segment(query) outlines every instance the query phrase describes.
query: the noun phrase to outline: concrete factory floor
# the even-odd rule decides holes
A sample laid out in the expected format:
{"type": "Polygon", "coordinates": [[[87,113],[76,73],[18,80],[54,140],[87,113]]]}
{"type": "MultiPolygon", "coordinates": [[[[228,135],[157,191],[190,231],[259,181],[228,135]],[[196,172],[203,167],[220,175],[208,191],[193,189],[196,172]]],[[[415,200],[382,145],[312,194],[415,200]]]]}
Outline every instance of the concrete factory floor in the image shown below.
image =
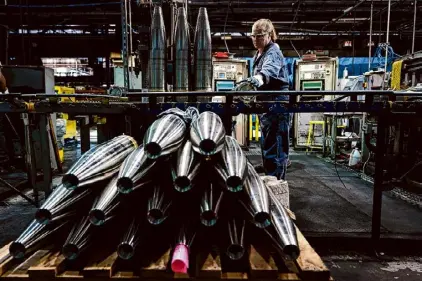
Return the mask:
{"type": "MultiPolygon", "coordinates": [[[[291,155],[292,165],[288,171],[287,177],[290,189],[290,204],[297,217],[296,223],[310,241],[330,269],[335,280],[375,280],[403,280],[410,281],[422,280],[422,255],[413,251],[410,255],[405,248],[402,253],[375,253],[370,250],[353,249],[356,242],[351,242],[350,237],[370,236],[372,205],[372,185],[360,179],[353,173],[316,157],[292,151],[291,155]],[[338,172],[345,186],[339,181],[338,172]]],[[[383,198],[383,208],[382,231],[384,235],[394,234],[399,237],[411,237],[413,248],[422,249],[422,209],[409,204],[401,199],[395,198],[386,193],[383,198]]],[[[0,246],[5,244],[16,238],[29,223],[33,217],[35,211],[34,207],[18,196],[14,196],[0,203],[0,246]]],[[[80,154],[80,145],[70,144],[65,147],[65,168],[69,167],[77,158],[80,154]]],[[[260,163],[260,152],[256,147],[247,152],[248,158],[255,164],[260,163]]],[[[31,191],[25,192],[30,195],[31,191]]]]}
{"type": "MultiPolygon", "coordinates": [[[[351,235],[367,234],[371,232],[372,198],[372,184],[363,180],[355,173],[311,155],[305,155],[305,153],[291,151],[290,156],[292,164],[288,170],[286,178],[289,184],[290,200],[290,208],[295,212],[297,219],[296,223],[303,232],[308,235],[316,234],[334,237],[347,233],[351,235]]],[[[382,234],[393,234],[397,236],[414,236],[422,237],[422,209],[392,196],[392,192],[383,195],[382,221],[382,234]]],[[[254,148],[246,153],[253,164],[261,163],[260,149],[254,148]]]]}

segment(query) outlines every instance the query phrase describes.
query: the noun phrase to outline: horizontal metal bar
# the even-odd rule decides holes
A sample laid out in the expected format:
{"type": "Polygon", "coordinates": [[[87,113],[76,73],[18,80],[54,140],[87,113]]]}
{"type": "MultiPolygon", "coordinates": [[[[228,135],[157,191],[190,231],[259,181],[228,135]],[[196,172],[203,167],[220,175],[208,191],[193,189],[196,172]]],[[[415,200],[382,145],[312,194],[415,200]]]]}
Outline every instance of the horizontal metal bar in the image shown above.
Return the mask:
{"type": "Polygon", "coordinates": [[[228,114],[234,116],[241,114],[257,114],[269,112],[279,113],[292,112],[373,112],[373,113],[394,111],[402,113],[412,113],[417,112],[422,113],[422,102],[375,102],[371,103],[359,102],[343,102],[327,101],[305,102],[299,102],[291,104],[287,101],[279,102],[265,102],[243,103],[242,102],[230,104],[218,103],[208,103],[192,102],[184,103],[168,102],[151,105],[148,103],[135,102],[103,104],[99,103],[55,103],[51,104],[43,102],[35,103],[35,108],[31,113],[42,113],[61,112],[65,113],[89,115],[98,114],[156,115],[166,110],[173,108],[178,108],[184,110],[191,106],[197,108],[201,112],[208,111],[212,111],[218,114],[228,114]]]}
{"type": "Polygon", "coordinates": [[[393,95],[396,93],[393,91],[383,91],[379,90],[367,91],[361,90],[363,91],[296,91],[225,91],[211,92],[201,91],[179,92],[129,92],[125,95],[130,98],[136,96],[146,97],[153,96],[187,96],[191,95],[196,96],[268,96],[275,95],[296,96],[303,95],[301,96],[314,95],[322,96],[339,95],[344,95],[346,94],[351,96],[364,95],[371,95],[369,96],[378,95],[393,95]]]}

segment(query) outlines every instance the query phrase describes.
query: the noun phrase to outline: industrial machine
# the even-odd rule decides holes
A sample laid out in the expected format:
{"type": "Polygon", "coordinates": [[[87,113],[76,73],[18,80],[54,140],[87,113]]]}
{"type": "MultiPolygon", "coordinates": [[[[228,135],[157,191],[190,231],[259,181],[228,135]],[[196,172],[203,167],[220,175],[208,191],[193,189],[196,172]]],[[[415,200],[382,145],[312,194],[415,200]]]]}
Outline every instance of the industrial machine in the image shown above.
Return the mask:
{"type": "MultiPolygon", "coordinates": [[[[249,76],[248,65],[248,60],[229,58],[219,58],[213,57],[213,88],[215,92],[224,91],[230,91],[234,89],[237,82],[247,78],[249,76]]],[[[248,146],[248,115],[240,114],[233,118],[234,126],[233,135],[241,146],[248,146]]],[[[222,96],[215,96],[212,98],[212,102],[225,102],[225,98],[222,96]]]]}
{"type": "MultiPolygon", "coordinates": [[[[300,91],[324,91],[335,90],[337,85],[338,69],[338,58],[322,57],[324,58],[317,58],[314,60],[296,60],[295,85],[295,90],[300,91]]],[[[306,147],[319,148],[323,146],[325,126],[324,123],[324,113],[296,113],[294,119],[294,147],[306,147]]],[[[298,96],[296,101],[319,100],[332,100],[335,96],[307,95],[306,97],[298,96]]]]}

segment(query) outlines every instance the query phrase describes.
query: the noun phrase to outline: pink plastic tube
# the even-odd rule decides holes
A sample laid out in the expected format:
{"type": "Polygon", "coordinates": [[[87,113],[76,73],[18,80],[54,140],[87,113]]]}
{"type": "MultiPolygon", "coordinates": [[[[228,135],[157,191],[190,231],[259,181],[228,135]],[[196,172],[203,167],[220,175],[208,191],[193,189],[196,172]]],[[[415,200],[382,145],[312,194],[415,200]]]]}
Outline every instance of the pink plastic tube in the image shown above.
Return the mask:
{"type": "Polygon", "coordinates": [[[175,273],[187,273],[187,269],[189,268],[189,250],[187,245],[183,244],[178,244],[175,249],[173,255],[171,265],[172,271],[175,273]]]}

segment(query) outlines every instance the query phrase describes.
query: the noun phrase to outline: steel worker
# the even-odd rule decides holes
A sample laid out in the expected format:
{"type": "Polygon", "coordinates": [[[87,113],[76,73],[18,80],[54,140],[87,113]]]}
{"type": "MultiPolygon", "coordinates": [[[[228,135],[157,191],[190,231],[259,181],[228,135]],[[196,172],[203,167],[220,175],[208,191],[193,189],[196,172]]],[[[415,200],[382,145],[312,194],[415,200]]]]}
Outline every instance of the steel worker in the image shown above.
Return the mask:
{"type": "MultiPolygon", "coordinates": [[[[251,37],[253,44],[257,51],[254,57],[253,64],[253,75],[245,81],[260,91],[288,91],[289,84],[288,79],[288,72],[284,62],[284,58],[279,47],[275,42],[277,38],[277,34],[271,21],[267,19],[260,19],[253,24],[251,37]]],[[[289,149],[289,132],[291,115],[288,113],[284,114],[272,113],[268,112],[260,116],[261,136],[261,145],[263,161],[263,167],[267,175],[275,176],[279,179],[285,179],[289,149]]],[[[274,98],[267,97],[263,100],[288,100],[288,96],[281,95],[274,98]]]]}

